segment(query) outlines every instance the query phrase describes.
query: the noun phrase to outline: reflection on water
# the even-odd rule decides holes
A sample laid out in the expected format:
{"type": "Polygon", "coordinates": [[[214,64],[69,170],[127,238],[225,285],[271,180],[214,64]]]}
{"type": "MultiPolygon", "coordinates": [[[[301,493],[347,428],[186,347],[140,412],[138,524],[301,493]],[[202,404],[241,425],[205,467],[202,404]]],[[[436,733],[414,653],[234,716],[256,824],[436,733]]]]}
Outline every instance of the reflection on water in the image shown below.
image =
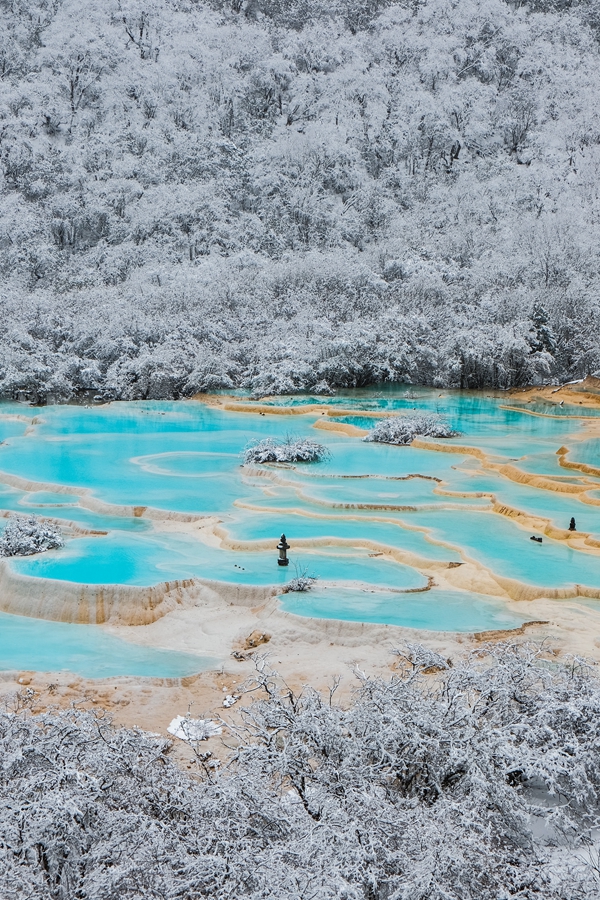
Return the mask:
{"type": "Polygon", "coordinates": [[[426,565],[474,560],[495,574],[550,588],[581,584],[600,589],[600,556],[544,536],[543,545],[528,541],[532,531],[548,522],[564,530],[574,515],[578,528],[600,539],[600,477],[561,467],[557,449],[567,446],[570,461],[600,466],[598,410],[538,403],[506,406],[506,398],[414,388],[390,387],[342,394],[332,398],[275,398],[268,403],[308,410],[300,415],[259,415],[191,401],[119,403],[93,408],[65,406],[32,410],[17,404],[0,404],[0,509],[38,513],[107,535],[74,534],[62,550],[12,562],[15,571],[28,575],[86,583],[150,585],[162,581],[195,576],[243,584],[283,584],[296,570],[277,567],[275,546],[282,531],[289,537],[292,563],[340,586],[337,595],[313,593],[310,604],[286,594],[285,609],[312,610],[314,615],[450,630],[480,630],[520,623],[491,600],[469,592],[392,594],[389,601],[364,592],[364,584],[406,590],[424,586],[426,565]],[[442,413],[462,436],[443,445],[466,448],[460,452],[439,452],[423,447],[394,447],[371,443],[324,428],[314,431],[314,424],[348,421],[369,428],[376,420],[364,412],[391,414],[414,409],[442,413]],[[284,438],[290,434],[322,441],[331,452],[327,461],[309,466],[255,469],[241,466],[245,444],[266,437],[284,438]],[[165,521],[169,513],[216,517],[202,532],[203,521],[177,527],[165,521]],[[527,530],[497,511],[506,506],[538,518],[527,530]],[[533,476],[545,476],[541,487],[530,482],[533,476]],[[96,513],[94,502],[113,505],[96,513]],[[138,515],[156,509],[153,520],[138,515]]]}

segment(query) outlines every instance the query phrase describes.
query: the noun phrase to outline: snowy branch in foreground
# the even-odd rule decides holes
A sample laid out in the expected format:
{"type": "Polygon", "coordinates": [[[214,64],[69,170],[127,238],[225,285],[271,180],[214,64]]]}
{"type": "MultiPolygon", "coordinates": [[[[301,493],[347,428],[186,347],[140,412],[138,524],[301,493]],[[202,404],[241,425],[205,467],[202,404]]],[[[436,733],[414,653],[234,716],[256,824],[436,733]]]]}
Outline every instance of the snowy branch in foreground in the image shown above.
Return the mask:
{"type": "Polygon", "coordinates": [[[64,540],[58,527],[50,523],[42,521],[34,515],[25,516],[12,515],[8,520],[6,527],[0,538],[0,556],[8,557],[17,556],[28,556],[64,546],[64,540]]]}
{"type": "Polygon", "coordinates": [[[459,432],[453,431],[443,417],[436,414],[417,413],[400,416],[395,416],[381,420],[362,440],[369,442],[379,442],[402,445],[408,445],[418,436],[441,438],[449,438],[457,436],[459,432]]]}
{"type": "Polygon", "coordinates": [[[316,442],[306,439],[295,439],[289,436],[284,441],[271,438],[266,438],[252,443],[244,450],[244,463],[273,463],[318,462],[328,458],[329,452],[326,447],[316,442]]]}
{"type": "Polygon", "coordinates": [[[419,670],[425,673],[431,673],[435,671],[442,671],[452,667],[452,662],[431,649],[419,644],[405,642],[402,647],[394,650],[393,653],[411,665],[415,670],[419,670]]]}
{"type": "MultiPolygon", "coordinates": [[[[0,712],[0,897],[15,900],[137,900],[141,898],[243,900],[410,900],[589,900],[600,895],[600,879],[594,846],[600,823],[600,681],[582,661],[547,661],[537,648],[507,645],[480,648],[473,656],[429,677],[408,664],[384,680],[357,673],[357,688],[351,702],[339,702],[334,688],[322,695],[309,687],[295,693],[260,659],[248,689],[256,700],[240,709],[231,759],[221,767],[192,743],[189,753],[197,762],[193,773],[178,768],[169,757],[170,742],[137,730],[117,729],[91,712],[75,710],[39,714],[0,712]]],[[[422,660],[424,653],[411,645],[408,654],[422,660]]]]}

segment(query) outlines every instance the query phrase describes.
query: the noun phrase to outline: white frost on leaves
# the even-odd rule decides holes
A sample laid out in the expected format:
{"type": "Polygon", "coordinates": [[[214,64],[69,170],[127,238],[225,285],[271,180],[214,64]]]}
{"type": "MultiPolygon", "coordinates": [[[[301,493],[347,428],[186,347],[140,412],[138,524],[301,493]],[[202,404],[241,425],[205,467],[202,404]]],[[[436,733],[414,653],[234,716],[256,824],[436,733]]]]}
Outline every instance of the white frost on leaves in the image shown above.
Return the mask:
{"type": "Polygon", "coordinates": [[[438,438],[449,438],[457,436],[459,432],[453,431],[444,418],[440,415],[428,413],[411,413],[400,416],[394,416],[381,420],[362,440],[369,442],[380,442],[401,445],[408,445],[418,436],[438,438]]]}
{"type": "MultiPolygon", "coordinates": [[[[403,665],[387,678],[372,678],[356,671],[357,689],[339,699],[334,686],[323,695],[308,687],[296,693],[259,659],[248,689],[253,700],[240,710],[231,757],[217,768],[196,741],[205,731],[184,734],[196,763],[193,773],[180,770],[169,753],[171,743],[140,731],[116,728],[89,711],[0,713],[0,896],[17,900],[90,900],[199,897],[223,900],[296,900],[300,897],[394,900],[426,897],[430,900],[590,900],[600,895],[597,837],[600,824],[600,682],[592,669],[576,658],[563,665],[546,648],[507,645],[481,646],[468,659],[453,659],[454,666],[425,675],[422,666],[403,665]]],[[[416,661],[431,661],[414,644],[407,650],[416,661]]],[[[178,716],[171,731],[186,720],[178,716]]]]}
{"type": "Polygon", "coordinates": [[[0,536],[0,556],[8,557],[32,555],[64,546],[64,541],[59,527],[53,524],[41,520],[34,515],[23,516],[19,515],[11,515],[8,520],[4,531],[0,536]]]}
{"type": "Polygon", "coordinates": [[[211,720],[201,719],[193,719],[187,716],[178,715],[172,720],[167,729],[170,734],[182,740],[190,743],[207,740],[208,738],[222,733],[222,727],[211,720]]]}

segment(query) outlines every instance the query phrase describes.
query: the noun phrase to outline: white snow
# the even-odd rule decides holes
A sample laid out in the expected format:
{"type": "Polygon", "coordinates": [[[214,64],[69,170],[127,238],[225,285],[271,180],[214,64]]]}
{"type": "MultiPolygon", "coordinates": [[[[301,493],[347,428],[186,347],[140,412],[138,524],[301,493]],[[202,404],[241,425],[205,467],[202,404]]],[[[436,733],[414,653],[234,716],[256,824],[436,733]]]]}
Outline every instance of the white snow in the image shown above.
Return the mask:
{"type": "Polygon", "coordinates": [[[248,464],[253,462],[258,463],[270,463],[274,462],[285,463],[308,462],[318,462],[328,456],[328,451],[325,446],[309,439],[296,439],[289,437],[283,441],[272,438],[266,438],[250,444],[244,451],[244,462],[248,464]]]}
{"type": "Polygon", "coordinates": [[[64,543],[60,528],[55,524],[44,521],[33,515],[23,516],[14,514],[9,517],[5,528],[0,537],[0,556],[27,556],[62,547],[64,543]]]}
{"type": "Polygon", "coordinates": [[[237,701],[239,699],[235,696],[231,695],[227,695],[223,701],[223,707],[228,708],[232,707],[237,701]]]}
{"type": "Polygon", "coordinates": [[[201,741],[222,733],[222,727],[211,720],[207,719],[193,719],[187,716],[178,715],[172,720],[167,729],[170,734],[184,741],[190,742],[201,741]]]}
{"type": "Polygon", "coordinates": [[[458,432],[452,430],[443,417],[435,414],[410,413],[399,416],[393,416],[379,421],[373,429],[365,436],[364,441],[373,442],[379,442],[402,445],[410,444],[418,436],[422,436],[438,438],[449,438],[457,436],[458,432]]]}

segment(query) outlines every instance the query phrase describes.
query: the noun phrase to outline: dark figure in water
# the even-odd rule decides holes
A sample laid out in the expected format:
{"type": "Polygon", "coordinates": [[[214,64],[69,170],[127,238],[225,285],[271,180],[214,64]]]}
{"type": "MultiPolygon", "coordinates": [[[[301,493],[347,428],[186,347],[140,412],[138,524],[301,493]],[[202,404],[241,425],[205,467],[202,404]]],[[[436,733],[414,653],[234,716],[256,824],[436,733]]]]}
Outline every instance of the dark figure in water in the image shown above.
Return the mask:
{"type": "Polygon", "coordinates": [[[573,518],[572,516],[570,522],[569,527],[569,531],[576,531],[576,524],[574,516],[573,518]]]}
{"type": "Polygon", "coordinates": [[[286,540],[285,534],[281,535],[280,543],[276,546],[279,551],[278,565],[282,566],[286,566],[289,564],[289,560],[287,557],[287,551],[290,547],[286,540]]]}

